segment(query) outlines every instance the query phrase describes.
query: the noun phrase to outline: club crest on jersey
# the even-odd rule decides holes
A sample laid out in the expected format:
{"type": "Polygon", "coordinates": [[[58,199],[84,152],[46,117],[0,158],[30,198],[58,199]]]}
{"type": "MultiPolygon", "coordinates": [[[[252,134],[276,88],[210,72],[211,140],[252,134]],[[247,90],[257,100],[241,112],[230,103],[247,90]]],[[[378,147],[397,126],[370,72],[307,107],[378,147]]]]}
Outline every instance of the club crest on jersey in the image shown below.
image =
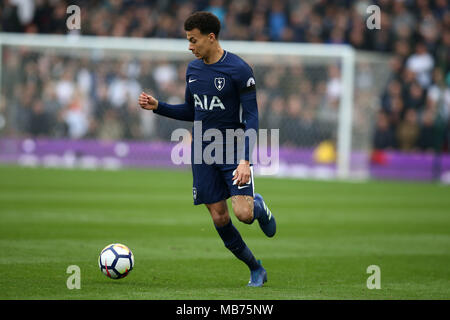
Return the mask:
{"type": "Polygon", "coordinates": [[[221,91],[225,85],[225,78],[221,77],[216,77],[214,80],[215,88],[216,86],[217,90],[221,91]]]}

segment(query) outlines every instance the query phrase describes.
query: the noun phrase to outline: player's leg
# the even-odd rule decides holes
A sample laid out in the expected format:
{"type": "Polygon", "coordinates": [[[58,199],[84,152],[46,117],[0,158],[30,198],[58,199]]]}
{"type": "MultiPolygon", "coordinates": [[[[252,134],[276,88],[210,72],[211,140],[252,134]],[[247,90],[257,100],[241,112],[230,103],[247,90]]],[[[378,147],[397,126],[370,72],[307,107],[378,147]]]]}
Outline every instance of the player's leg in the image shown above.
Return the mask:
{"type": "Polygon", "coordinates": [[[227,204],[225,200],[221,200],[221,201],[215,203],[209,204],[205,204],[210,214],[214,224],[216,228],[218,227],[222,227],[226,225],[230,222],[230,218],[227,204]]]}
{"type": "Polygon", "coordinates": [[[255,258],[252,253],[243,240],[240,234],[233,224],[230,218],[227,204],[225,199],[230,198],[229,189],[220,171],[216,166],[204,165],[193,165],[194,189],[193,188],[194,204],[204,203],[208,209],[213,220],[215,227],[225,246],[239,259],[245,263],[250,268],[251,276],[249,286],[262,286],[267,279],[266,271],[255,258]]]}
{"type": "Polygon", "coordinates": [[[226,201],[224,200],[210,204],[206,204],[218,233],[224,243],[225,247],[231,251],[236,257],[245,263],[249,267],[250,271],[255,271],[260,269],[260,265],[249,248],[248,247],[243,240],[239,232],[233,224],[229,215],[228,208],[226,201]]]}
{"type": "Polygon", "coordinates": [[[232,195],[231,198],[232,208],[234,213],[238,220],[244,223],[249,224],[253,223],[254,219],[254,199],[252,195],[232,195]]]}
{"type": "Polygon", "coordinates": [[[242,222],[249,224],[253,224],[254,220],[258,220],[259,225],[265,234],[269,237],[273,237],[276,232],[276,224],[275,219],[270,210],[265,203],[264,200],[260,194],[256,193],[254,197],[247,195],[235,195],[231,196],[232,205],[233,211],[238,219],[242,222]]]}
{"type": "Polygon", "coordinates": [[[263,232],[269,237],[273,237],[276,232],[276,222],[274,217],[270,210],[265,203],[263,198],[259,193],[254,193],[254,189],[253,166],[251,166],[251,179],[243,186],[239,186],[233,183],[232,177],[234,176],[234,169],[230,168],[222,170],[224,178],[227,182],[230,191],[233,211],[238,219],[242,222],[250,224],[257,220],[263,232]]]}

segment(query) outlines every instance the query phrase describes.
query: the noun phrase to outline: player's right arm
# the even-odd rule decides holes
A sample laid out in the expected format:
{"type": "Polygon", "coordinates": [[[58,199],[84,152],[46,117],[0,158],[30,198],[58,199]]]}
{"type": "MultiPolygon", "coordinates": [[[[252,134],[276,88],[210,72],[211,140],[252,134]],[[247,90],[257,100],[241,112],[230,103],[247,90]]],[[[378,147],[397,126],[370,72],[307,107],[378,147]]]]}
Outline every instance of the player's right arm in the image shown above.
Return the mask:
{"type": "Polygon", "coordinates": [[[186,87],[185,98],[185,102],[182,104],[178,104],[174,105],[159,101],[150,95],[143,92],[141,94],[139,97],[139,105],[144,109],[149,110],[153,110],[154,113],[174,119],[178,120],[187,121],[194,121],[194,108],[192,102],[192,97],[187,86],[186,87]]]}
{"type": "Polygon", "coordinates": [[[139,97],[139,99],[138,101],[141,108],[148,110],[156,110],[158,107],[159,102],[155,98],[150,95],[146,94],[147,93],[142,92],[139,97]]]}

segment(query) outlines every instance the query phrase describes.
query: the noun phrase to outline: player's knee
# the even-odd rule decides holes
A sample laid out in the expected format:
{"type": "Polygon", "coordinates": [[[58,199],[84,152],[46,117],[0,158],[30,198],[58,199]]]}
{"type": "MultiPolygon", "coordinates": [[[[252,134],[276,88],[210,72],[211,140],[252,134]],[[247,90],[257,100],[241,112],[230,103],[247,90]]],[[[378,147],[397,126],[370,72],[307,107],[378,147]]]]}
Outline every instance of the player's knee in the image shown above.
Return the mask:
{"type": "Polygon", "coordinates": [[[217,214],[212,213],[211,215],[214,223],[217,227],[221,227],[226,225],[229,221],[229,215],[227,214],[221,214],[217,213],[217,214]]]}
{"type": "Polygon", "coordinates": [[[235,214],[239,221],[249,224],[253,221],[253,209],[247,206],[241,206],[243,207],[235,208],[234,210],[235,214]]]}
{"type": "Polygon", "coordinates": [[[225,226],[229,221],[229,218],[224,216],[220,216],[213,219],[215,225],[219,227],[225,226]]]}

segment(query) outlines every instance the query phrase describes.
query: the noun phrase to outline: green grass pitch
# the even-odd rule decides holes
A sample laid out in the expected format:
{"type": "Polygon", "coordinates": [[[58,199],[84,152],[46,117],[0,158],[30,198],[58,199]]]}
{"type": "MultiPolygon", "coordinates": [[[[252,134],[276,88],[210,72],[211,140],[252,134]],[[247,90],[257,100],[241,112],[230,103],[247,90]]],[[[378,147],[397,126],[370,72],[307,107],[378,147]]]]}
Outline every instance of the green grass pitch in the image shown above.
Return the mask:
{"type": "Polygon", "coordinates": [[[191,176],[189,171],[138,170],[103,171],[22,168],[3,165],[0,169],[0,265],[2,272],[0,279],[0,299],[450,299],[450,188],[436,184],[387,182],[354,183],[279,179],[256,177],[255,182],[256,191],[262,194],[277,219],[277,235],[271,239],[264,236],[257,223],[250,225],[241,224],[232,214],[234,223],[257,258],[261,259],[268,272],[268,281],[263,288],[247,288],[249,273],[248,268],[228,251],[217,234],[205,206],[192,205],[191,176]],[[110,280],[100,272],[97,263],[99,252],[106,245],[115,242],[126,244],[135,254],[135,268],[125,279],[110,280]],[[81,272],[81,289],[68,290],[66,283],[69,276],[66,272],[69,265],[79,265],[81,272]],[[371,265],[380,266],[381,289],[369,290],[366,285],[369,275],[366,268],[371,265]]]}

